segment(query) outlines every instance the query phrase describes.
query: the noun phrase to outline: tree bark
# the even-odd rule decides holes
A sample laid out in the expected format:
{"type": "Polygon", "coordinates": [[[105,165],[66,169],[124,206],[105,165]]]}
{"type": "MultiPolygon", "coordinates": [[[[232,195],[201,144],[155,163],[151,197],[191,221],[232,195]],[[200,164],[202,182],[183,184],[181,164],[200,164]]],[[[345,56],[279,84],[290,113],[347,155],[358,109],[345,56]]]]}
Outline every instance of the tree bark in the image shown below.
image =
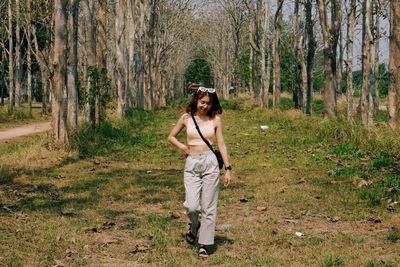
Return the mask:
{"type": "Polygon", "coordinates": [[[298,108],[305,112],[306,103],[307,83],[307,72],[306,65],[303,48],[304,24],[304,0],[297,0],[295,5],[294,26],[295,48],[295,53],[297,61],[297,70],[296,77],[297,75],[298,101],[298,108]]]}
{"type": "Polygon", "coordinates": [[[8,70],[9,86],[9,101],[8,112],[12,112],[14,108],[14,90],[15,92],[14,83],[14,61],[13,34],[12,13],[12,0],[9,0],[8,5],[8,32],[9,52],[9,66],[8,70]]]}
{"type": "Polygon", "coordinates": [[[136,80],[135,73],[136,75],[135,68],[135,45],[136,41],[135,39],[136,29],[135,16],[137,15],[136,8],[136,0],[128,0],[127,10],[128,14],[127,20],[128,30],[128,50],[127,73],[127,83],[125,95],[125,103],[127,103],[127,109],[131,109],[136,107],[136,83],[135,78],[136,80]]]}
{"type": "Polygon", "coordinates": [[[68,18],[68,41],[69,45],[68,56],[68,60],[69,62],[67,71],[68,91],[68,124],[71,129],[75,130],[78,126],[78,25],[79,3],[80,0],[70,0],[70,15],[68,18]]]}
{"type": "Polygon", "coordinates": [[[270,61],[270,51],[267,51],[270,43],[269,39],[269,24],[270,0],[263,0],[263,16],[262,23],[261,44],[260,48],[261,52],[261,62],[260,60],[261,67],[261,71],[262,85],[260,97],[260,107],[268,107],[269,91],[269,82],[270,84],[269,77],[270,77],[269,73],[270,69],[269,65],[270,61]],[[266,52],[267,54],[267,60],[266,57],[266,52]]]}
{"type": "Polygon", "coordinates": [[[116,67],[116,82],[118,99],[117,116],[122,117],[125,112],[125,79],[124,81],[126,67],[124,57],[124,30],[125,20],[124,11],[126,8],[123,3],[123,1],[117,1],[115,4],[115,10],[116,14],[115,19],[115,45],[116,67]]]}
{"type": "Polygon", "coordinates": [[[27,62],[27,94],[28,100],[27,98],[28,104],[28,109],[30,116],[32,113],[32,72],[31,65],[32,67],[31,56],[32,47],[31,36],[31,31],[30,27],[31,23],[31,0],[26,0],[26,7],[27,19],[26,24],[27,30],[26,28],[27,48],[26,54],[27,62]]]}
{"type": "Polygon", "coordinates": [[[63,146],[68,146],[67,119],[67,41],[67,15],[66,0],[55,0],[54,5],[54,28],[55,32],[54,47],[54,59],[53,57],[54,69],[53,84],[52,88],[53,92],[52,95],[53,99],[52,104],[53,129],[55,141],[63,146]]]}
{"type": "Polygon", "coordinates": [[[306,70],[307,72],[307,85],[306,100],[305,113],[311,116],[313,107],[313,80],[314,58],[316,47],[316,43],[314,35],[312,16],[312,0],[307,0],[305,8],[306,8],[306,28],[308,41],[307,62],[306,70]]]}
{"type": "Polygon", "coordinates": [[[350,4],[349,9],[347,27],[347,56],[346,67],[347,85],[347,89],[346,93],[347,97],[347,120],[353,120],[353,96],[354,92],[353,87],[353,47],[354,33],[356,13],[356,0],[350,0],[350,4]]]}
{"type": "Polygon", "coordinates": [[[379,64],[380,59],[379,55],[380,49],[380,29],[381,9],[381,5],[380,0],[374,0],[375,18],[374,29],[373,38],[374,36],[375,52],[375,59],[374,70],[375,76],[374,87],[375,91],[373,96],[374,98],[374,112],[376,112],[379,108],[380,96],[379,89],[380,75],[379,64]]]}
{"type": "Polygon", "coordinates": [[[362,62],[362,83],[360,105],[361,119],[361,123],[365,126],[369,126],[372,124],[371,111],[371,105],[372,97],[370,87],[370,76],[373,73],[370,73],[371,63],[371,54],[375,53],[373,50],[371,53],[370,49],[374,49],[373,45],[371,45],[372,41],[371,28],[370,30],[371,14],[371,0],[365,0],[363,7],[363,31],[362,62]]]}
{"type": "Polygon", "coordinates": [[[15,107],[19,108],[21,104],[21,98],[20,94],[21,92],[22,74],[22,64],[21,49],[21,45],[20,24],[20,5],[19,0],[15,0],[16,23],[15,40],[16,40],[15,47],[15,54],[16,58],[15,63],[15,70],[16,74],[15,81],[15,107]]]}
{"type": "Polygon", "coordinates": [[[323,91],[324,99],[324,116],[327,118],[332,118],[336,116],[336,99],[335,95],[336,91],[335,83],[334,70],[333,66],[335,65],[333,62],[334,55],[333,48],[333,40],[331,32],[331,28],[328,23],[328,21],[325,0],[317,0],[318,9],[320,18],[322,31],[323,35],[324,52],[324,87],[323,91]]]}
{"type": "Polygon", "coordinates": [[[273,108],[280,108],[281,88],[281,68],[280,64],[281,60],[280,55],[280,42],[281,28],[282,18],[283,0],[279,0],[277,10],[275,14],[274,24],[275,25],[272,54],[273,54],[273,72],[274,76],[273,83],[273,108]]]}
{"type": "Polygon", "coordinates": [[[391,1],[390,5],[391,9],[390,20],[390,30],[389,53],[389,93],[388,97],[389,125],[394,129],[400,129],[400,1],[391,1]]]}
{"type": "MultiPolygon", "coordinates": [[[[86,31],[86,38],[85,47],[87,54],[87,64],[86,68],[91,67],[98,68],[97,62],[96,51],[96,20],[95,16],[96,10],[96,0],[85,0],[87,16],[86,31]]],[[[91,92],[90,89],[94,85],[89,76],[87,83],[87,94],[89,98],[86,104],[86,121],[91,122],[97,124],[99,123],[99,107],[97,106],[98,102],[98,92],[91,92]]]]}

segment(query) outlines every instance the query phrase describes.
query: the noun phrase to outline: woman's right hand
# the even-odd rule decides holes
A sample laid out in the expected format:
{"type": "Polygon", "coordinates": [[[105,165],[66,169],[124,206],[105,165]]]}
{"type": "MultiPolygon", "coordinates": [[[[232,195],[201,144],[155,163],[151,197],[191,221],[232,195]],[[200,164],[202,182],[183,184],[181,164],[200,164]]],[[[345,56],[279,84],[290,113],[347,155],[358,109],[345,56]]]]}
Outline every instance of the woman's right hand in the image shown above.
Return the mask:
{"type": "Polygon", "coordinates": [[[184,145],[183,145],[179,147],[179,150],[182,156],[187,157],[190,151],[188,146],[184,145]]]}

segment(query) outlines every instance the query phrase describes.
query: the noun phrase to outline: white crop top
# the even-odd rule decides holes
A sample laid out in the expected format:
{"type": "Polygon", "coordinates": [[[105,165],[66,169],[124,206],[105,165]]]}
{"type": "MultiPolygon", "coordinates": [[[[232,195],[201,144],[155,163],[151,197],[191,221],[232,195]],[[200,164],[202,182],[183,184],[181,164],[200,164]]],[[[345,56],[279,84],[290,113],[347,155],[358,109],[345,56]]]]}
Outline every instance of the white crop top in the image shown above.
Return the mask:
{"type": "MultiPolygon", "coordinates": [[[[197,145],[206,145],[205,143],[199,134],[197,130],[193,120],[190,114],[187,118],[186,124],[187,136],[187,144],[192,146],[197,145]]],[[[195,117],[197,123],[204,138],[212,145],[215,135],[214,120],[212,119],[207,120],[209,121],[202,121],[199,119],[195,117]]]]}

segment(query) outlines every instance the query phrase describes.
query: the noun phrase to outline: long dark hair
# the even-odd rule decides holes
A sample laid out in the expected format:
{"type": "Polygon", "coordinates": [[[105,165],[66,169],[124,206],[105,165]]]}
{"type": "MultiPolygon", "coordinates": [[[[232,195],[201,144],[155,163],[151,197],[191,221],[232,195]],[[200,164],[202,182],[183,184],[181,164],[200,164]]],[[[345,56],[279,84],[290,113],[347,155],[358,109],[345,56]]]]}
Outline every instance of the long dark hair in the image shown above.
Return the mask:
{"type": "Polygon", "coordinates": [[[211,106],[207,114],[209,117],[213,118],[218,114],[222,114],[222,109],[217,95],[216,92],[212,93],[207,92],[204,92],[197,90],[194,94],[191,100],[185,107],[185,111],[188,113],[196,113],[197,109],[197,104],[198,100],[207,95],[210,97],[211,102],[211,106]]]}

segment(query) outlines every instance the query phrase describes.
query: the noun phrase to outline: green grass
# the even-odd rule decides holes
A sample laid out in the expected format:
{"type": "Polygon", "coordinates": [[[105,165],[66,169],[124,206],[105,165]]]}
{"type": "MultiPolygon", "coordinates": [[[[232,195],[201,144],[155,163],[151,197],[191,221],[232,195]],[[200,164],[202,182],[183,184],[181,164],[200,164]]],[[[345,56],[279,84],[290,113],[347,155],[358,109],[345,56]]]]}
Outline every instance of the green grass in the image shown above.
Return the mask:
{"type": "MultiPolygon", "coordinates": [[[[0,145],[0,261],[7,266],[54,266],[59,261],[66,266],[131,265],[150,266],[395,266],[400,264],[398,252],[398,207],[393,211],[386,209],[388,201],[398,201],[400,192],[399,161],[400,149],[398,135],[381,126],[368,130],[340,118],[328,122],[318,115],[308,116],[291,109],[290,99],[283,99],[284,111],[257,108],[253,101],[234,98],[228,101],[222,101],[224,137],[230,153],[234,178],[232,186],[219,191],[218,224],[232,224],[228,231],[216,231],[216,241],[210,258],[204,261],[197,259],[197,245],[189,246],[182,240],[188,224],[182,205],[184,198],[182,172],[184,161],[167,140],[167,135],[182,112],[183,99],[170,101],[170,107],[158,109],[154,112],[135,111],[120,120],[110,119],[96,128],[84,124],[73,138],[73,150],[69,152],[53,150],[43,138],[33,137],[0,145]],[[355,176],[371,183],[366,186],[358,187],[352,183],[355,176]],[[296,230],[305,233],[303,237],[294,236],[296,230]],[[261,131],[260,125],[269,125],[268,131],[261,131]],[[383,223],[373,223],[373,218],[378,218],[383,223]],[[265,207],[266,211],[258,211],[256,207],[265,207]],[[337,222],[330,221],[334,217],[339,218],[337,222]],[[243,196],[248,202],[241,202],[243,196]]],[[[316,101],[313,108],[320,111],[322,102],[316,101]]],[[[185,141],[182,134],[178,139],[185,141]]]]}
{"type": "Polygon", "coordinates": [[[400,239],[400,229],[396,228],[393,228],[389,230],[386,236],[386,239],[390,242],[395,243],[399,241],[400,239]]]}
{"type": "Polygon", "coordinates": [[[11,112],[8,111],[8,103],[2,106],[0,104],[0,129],[5,128],[36,122],[42,121],[46,121],[50,119],[50,115],[42,113],[40,103],[34,103],[32,107],[32,112],[33,113],[29,114],[28,106],[25,102],[20,108],[16,108],[11,112]]]}
{"type": "Polygon", "coordinates": [[[344,264],[344,260],[339,256],[328,256],[323,259],[323,265],[327,267],[338,266],[343,266],[344,264]]]}

